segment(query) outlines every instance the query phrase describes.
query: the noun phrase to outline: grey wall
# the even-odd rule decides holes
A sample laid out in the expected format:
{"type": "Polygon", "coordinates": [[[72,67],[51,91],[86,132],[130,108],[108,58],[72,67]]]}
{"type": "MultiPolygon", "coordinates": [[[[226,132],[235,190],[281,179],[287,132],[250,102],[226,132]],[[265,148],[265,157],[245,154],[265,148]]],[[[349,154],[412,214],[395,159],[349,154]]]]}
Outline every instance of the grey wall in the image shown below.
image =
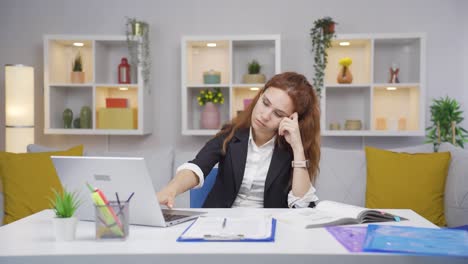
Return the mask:
{"type": "MultiPolygon", "coordinates": [[[[208,0],[199,1],[181,0],[167,1],[135,0],[82,0],[78,1],[52,0],[0,0],[0,64],[20,63],[34,66],[36,87],[36,142],[47,146],[66,147],[80,143],[85,144],[85,149],[103,151],[123,151],[151,149],[169,145],[185,150],[197,150],[209,137],[181,136],[180,83],[180,38],[184,35],[249,34],[282,34],[282,71],[291,70],[304,73],[310,80],[313,74],[310,38],[308,34],[314,20],[327,15],[331,16],[340,23],[337,27],[338,33],[378,33],[427,32],[427,105],[431,98],[447,95],[462,99],[466,112],[468,103],[467,80],[466,73],[468,69],[468,51],[465,44],[468,39],[468,19],[462,10],[468,10],[467,2],[460,0],[361,0],[349,1],[329,0],[325,1],[297,0],[284,1],[278,0],[242,0],[230,1],[208,0]],[[154,106],[154,134],[147,136],[68,136],[43,134],[43,50],[42,35],[47,34],[124,34],[125,16],[134,17],[148,22],[151,27],[152,70],[154,106]]],[[[424,138],[351,138],[323,138],[323,145],[344,148],[361,148],[363,144],[385,147],[419,144],[424,138]]],[[[2,112],[4,96],[4,69],[0,73],[2,112]]],[[[4,114],[0,114],[0,125],[4,126],[4,114]]],[[[4,131],[0,128],[0,138],[4,139],[4,131]]],[[[4,149],[4,142],[0,139],[0,149],[4,149]]]]}

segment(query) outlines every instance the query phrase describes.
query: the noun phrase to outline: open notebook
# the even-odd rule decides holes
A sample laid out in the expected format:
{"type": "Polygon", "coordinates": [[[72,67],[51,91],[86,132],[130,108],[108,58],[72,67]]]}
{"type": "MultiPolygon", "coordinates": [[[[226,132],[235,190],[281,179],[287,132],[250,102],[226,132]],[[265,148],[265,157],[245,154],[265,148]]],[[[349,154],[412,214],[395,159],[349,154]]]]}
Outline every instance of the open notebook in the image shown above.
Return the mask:
{"type": "Polygon", "coordinates": [[[283,222],[307,228],[351,224],[358,224],[380,222],[398,221],[407,220],[406,218],[400,217],[383,211],[365,208],[337,202],[324,200],[318,203],[315,208],[309,208],[291,209],[289,212],[280,214],[274,217],[283,222]]]}

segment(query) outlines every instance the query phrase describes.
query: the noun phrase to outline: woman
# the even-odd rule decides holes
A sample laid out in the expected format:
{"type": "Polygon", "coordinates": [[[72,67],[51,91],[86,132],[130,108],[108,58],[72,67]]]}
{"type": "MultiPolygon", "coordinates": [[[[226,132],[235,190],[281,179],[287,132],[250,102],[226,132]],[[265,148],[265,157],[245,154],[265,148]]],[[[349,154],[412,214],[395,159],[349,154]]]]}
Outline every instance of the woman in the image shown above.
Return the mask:
{"type": "Polygon", "coordinates": [[[192,188],[202,186],[206,176],[217,163],[219,168],[215,183],[202,207],[226,208],[235,207],[259,207],[272,208],[295,207],[313,207],[318,199],[315,195],[313,183],[318,170],[320,155],[320,114],[318,100],[313,88],[303,75],[292,72],[285,72],[270,79],[255,97],[244,115],[240,115],[222,128],[220,132],[205,145],[193,160],[179,167],[173,180],[157,194],[160,203],[172,208],[176,196],[192,188]]]}

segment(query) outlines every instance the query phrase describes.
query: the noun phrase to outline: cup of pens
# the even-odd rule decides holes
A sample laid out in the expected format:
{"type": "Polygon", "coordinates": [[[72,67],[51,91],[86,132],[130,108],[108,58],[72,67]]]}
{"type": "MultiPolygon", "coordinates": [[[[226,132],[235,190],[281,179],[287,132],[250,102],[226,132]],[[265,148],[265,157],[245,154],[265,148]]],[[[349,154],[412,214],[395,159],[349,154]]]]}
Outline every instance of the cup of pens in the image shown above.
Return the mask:
{"type": "Polygon", "coordinates": [[[108,203],[100,205],[95,205],[95,213],[96,217],[95,221],[96,231],[96,240],[112,239],[125,240],[129,234],[129,200],[123,201],[117,200],[119,201],[109,201],[108,203]]]}

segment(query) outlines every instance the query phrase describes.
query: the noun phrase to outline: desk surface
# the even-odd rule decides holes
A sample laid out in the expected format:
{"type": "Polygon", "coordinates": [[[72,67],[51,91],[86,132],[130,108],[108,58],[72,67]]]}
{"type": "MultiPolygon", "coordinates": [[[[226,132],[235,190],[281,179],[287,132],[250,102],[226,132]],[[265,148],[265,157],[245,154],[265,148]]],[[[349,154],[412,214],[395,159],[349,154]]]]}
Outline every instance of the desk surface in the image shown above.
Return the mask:
{"type": "MultiPolygon", "coordinates": [[[[54,237],[52,219],[54,213],[50,210],[46,210],[0,228],[0,263],[69,263],[164,263],[163,261],[170,263],[247,263],[324,263],[392,263],[466,263],[466,259],[441,257],[413,256],[390,254],[360,253],[350,253],[323,228],[303,229],[283,223],[278,222],[275,242],[249,243],[230,242],[190,243],[175,242],[177,238],[191,222],[184,223],[166,228],[158,228],[138,226],[131,226],[129,236],[126,241],[95,241],[95,229],[94,222],[79,221],[76,240],[69,242],[56,242],[54,237]]],[[[235,209],[202,209],[212,215],[226,216],[257,215],[271,215],[288,209],[256,209],[239,208],[235,209]]],[[[381,224],[409,225],[423,227],[434,227],[434,225],[411,210],[385,210],[411,220],[398,223],[383,223],[381,224]]]]}

